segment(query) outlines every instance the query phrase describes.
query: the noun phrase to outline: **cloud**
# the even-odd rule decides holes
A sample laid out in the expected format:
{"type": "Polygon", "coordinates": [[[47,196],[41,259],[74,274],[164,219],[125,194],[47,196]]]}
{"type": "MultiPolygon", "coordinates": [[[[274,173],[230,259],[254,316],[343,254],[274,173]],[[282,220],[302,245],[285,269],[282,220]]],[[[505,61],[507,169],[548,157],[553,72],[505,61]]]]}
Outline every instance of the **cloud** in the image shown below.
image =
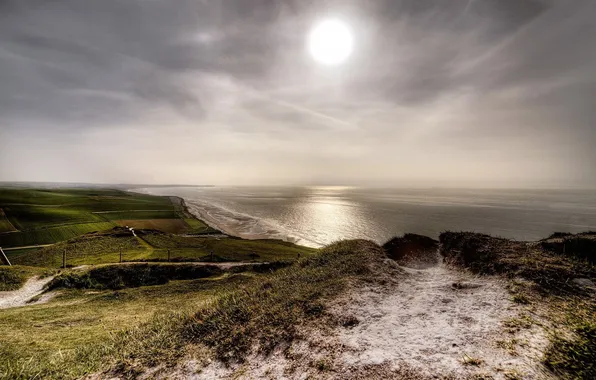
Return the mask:
{"type": "Polygon", "coordinates": [[[596,94],[596,27],[591,19],[596,7],[591,0],[401,0],[304,2],[272,0],[222,1],[181,0],[175,3],[159,0],[81,2],[76,0],[52,1],[6,1],[0,4],[0,160],[0,180],[35,180],[230,183],[306,182],[326,178],[331,182],[398,184],[415,180],[483,182],[488,178],[522,186],[540,183],[593,186],[588,176],[596,162],[594,149],[596,112],[591,102],[596,94]],[[348,62],[334,69],[317,65],[308,55],[304,40],[314,22],[327,16],[345,20],[354,32],[356,50],[348,62]],[[109,168],[133,157],[147,164],[144,169],[109,168]]]}

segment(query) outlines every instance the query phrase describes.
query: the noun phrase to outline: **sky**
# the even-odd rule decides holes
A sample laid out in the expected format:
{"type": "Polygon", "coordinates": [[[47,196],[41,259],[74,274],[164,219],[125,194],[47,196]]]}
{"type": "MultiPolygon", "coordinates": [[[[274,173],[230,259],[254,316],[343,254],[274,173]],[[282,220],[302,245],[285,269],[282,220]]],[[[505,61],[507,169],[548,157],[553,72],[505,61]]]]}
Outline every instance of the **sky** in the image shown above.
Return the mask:
{"type": "Polygon", "coordinates": [[[489,187],[596,187],[596,2],[592,0],[379,0],[368,1],[244,0],[100,0],[0,0],[0,181],[51,181],[111,183],[253,185],[331,185],[489,187]],[[310,55],[306,40],[316,23],[330,19],[343,21],[353,35],[353,51],[346,61],[334,66],[320,64],[310,55]]]}

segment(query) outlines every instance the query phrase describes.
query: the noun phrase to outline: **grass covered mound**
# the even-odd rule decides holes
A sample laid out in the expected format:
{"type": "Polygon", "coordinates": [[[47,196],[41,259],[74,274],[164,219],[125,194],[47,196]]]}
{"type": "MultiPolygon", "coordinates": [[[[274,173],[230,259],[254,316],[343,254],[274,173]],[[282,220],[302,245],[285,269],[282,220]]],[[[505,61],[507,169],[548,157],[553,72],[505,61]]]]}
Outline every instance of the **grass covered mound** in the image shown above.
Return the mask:
{"type": "Polygon", "coordinates": [[[593,260],[594,233],[572,234],[555,234],[539,242],[519,242],[470,232],[445,232],[440,235],[441,253],[448,263],[467,268],[479,274],[502,274],[512,278],[522,277],[535,285],[528,289],[522,289],[523,293],[514,295],[514,300],[524,300],[523,303],[541,303],[549,306],[548,317],[556,328],[549,332],[550,343],[545,352],[543,359],[544,364],[558,376],[565,379],[596,379],[596,304],[595,292],[577,284],[579,280],[591,283],[596,282],[596,267],[593,260]]]}
{"type": "Polygon", "coordinates": [[[385,253],[377,244],[362,240],[354,240],[335,243],[323,249],[320,253],[299,261],[292,266],[260,279],[240,291],[218,299],[211,307],[198,312],[187,324],[184,334],[190,341],[204,344],[213,349],[217,358],[223,361],[243,360],[256,344],[263,353],[270,352],[278,343],[292,341],[297,333],[297,328],[301,323],[322,315],[325,311],[323,300],[335,296],[353,280],[378,280],[389,274],[387,267],[383,261],[386,257],[385,253]]]}
{"type": "Polygon", "coordinates": [[[169,280],[185,280],[202,278],[222,274],[223,270],[221,268],[211,265],[173,264],[126,264],[124,265],[110,265],[102,266],[86,271],[79,271],[62,274],[54,278],[48,285],[48,289],[65,288],[88,289],[111,289],[115,290],[124,288],[166,284],[169,280]]]}
{"type": "Polygon", "coordinates": [[[0,291],[9,291],[18,289],[30,278],[36,276],[42,276],[50,275],[53,271],[48,269],[36,268],[16,265],[18,266],[0,266],[0,291]]]}
{"type": "Polygon", "coordinates": [[[468,268],[476,273],[485,274],[504,274],[510,277],[521,277],[533,281],[540,289],[550,292],[576,291],[573,279],[580,278],[596,279],[596,267],[585,260],[579,259],[577,255],[562,255],[543,248],[541,243],[519,242],[477,233],[463,232],[443,232],[439,238],[441,245],[440,253],[448,263],[468,268]]]}
{"type": "Polygon", "coordinates": [[[586,232],[577,234],[561,233],[555,233],[546,239],[539,241],[542,248],[548,251],[564,255],[571,256],[586,260],[592,264],[596,264],[596,232],[586,232]]]}
{"type": "Polygon", "coordinates": [[[438,263],[439,259],[437,252],[439,246],[439,242],[426,236],[408,233],[401,237],[394,237],[383,245],[383,247],[390,258],[405,266],[424,267],[435,265],[438,263]]]}

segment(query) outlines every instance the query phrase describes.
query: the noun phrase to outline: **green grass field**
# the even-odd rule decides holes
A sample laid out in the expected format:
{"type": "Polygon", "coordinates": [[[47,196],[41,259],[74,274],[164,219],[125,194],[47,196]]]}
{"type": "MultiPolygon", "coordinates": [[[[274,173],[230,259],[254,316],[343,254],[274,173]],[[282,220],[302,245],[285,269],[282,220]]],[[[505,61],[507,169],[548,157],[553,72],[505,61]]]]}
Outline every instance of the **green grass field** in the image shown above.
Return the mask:
{"type": "Polygon", "coordinates": [[[108,230],[117,225],[135,225],[137,220],[140,228],[149,228],[156,227],[167,232],[184,233],[203,233],[213,231],[187,212],[181,198],[154,196],[107,189],[58,189],[57,190],[0,188],[0,242],[0,247],[5,248],[49,244],[65,241],[89,232],[108,230]]]}
{"type": "Polygon", "coordinates": [[[86,223],[74,224],[23,231],[0,235],[0,246],[9,248],[25,246],[50,244],[71,239],[90,232],[107,230],[113,228],[116,224],[109,222],[97,222],[95,223],[86,223]]]}

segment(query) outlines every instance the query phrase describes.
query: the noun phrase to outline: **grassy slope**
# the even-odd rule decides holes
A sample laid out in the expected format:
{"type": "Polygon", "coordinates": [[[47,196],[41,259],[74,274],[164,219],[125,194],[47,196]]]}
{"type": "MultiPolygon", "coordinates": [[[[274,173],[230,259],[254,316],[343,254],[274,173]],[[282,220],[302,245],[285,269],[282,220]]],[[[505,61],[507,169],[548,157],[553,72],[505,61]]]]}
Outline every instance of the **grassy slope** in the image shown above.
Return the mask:
{"type": "Polygon", "coordinates": [[[66,242],[62,242],[51,246],[33,250],[28,250],[23,252],[17,251],[8,251],[9,257],[14,264],[48,267],[60,267],[62,264],[62,254],[66,252],[67,265],[98,264],[119,261],[119,253],[120,249],[127,253],[128,257],[139,254],[142,255],[146,251],[132,235],[127,235],[111,234],[107,232],[93,233],[76,238],[66,242]]]}
{"type": "MultiPolygon", "coordinates": [[[[107,356],[114,363],[155,337],[147,335],[147,341],[136,335],[131,345],[114,333],[125,330],[133,334],[150,329],[172,310],[177,310],[177,314],[166,318],[167,328],[179,328],[180,312],[186,321],[211,297],[235,291],[239,285],[258,275],[254,273],[222,276],[200,280],[180,281],[175,279],[221,274],[220,268],[212,271],[190,267],[164,271],[159,268],[171,269],[174,265],[134,264],[122,269],[95,267],[92,275],[60,275],[61,296],[47,304],[12,309],[0,310],[0,324],[11,332],[0,335],[0,377],[73,377],[101,367],[107,356]],[[71,286],[93,288],[93,292],[62,288],[71,286]],[[121,289],[115,292],[101,289],[142,286],[134,289],[121,289]],[[105,273],[117,274],[114,282],[105,273]],[[154,313],[158,322],[151,322],[154,313]],[[147,321],[148,326],[138,327],[147,321]]],[[[139,237],[133,237],[129,230],[114,227],[113,218],[154,218],[160,215],[175,219],[157,219],[157,224],[174,222],[185,226],[183,232],[189,234],[219,233],[191,215],[180,198],[156,197],[105,190],[0,190],[0,204],[12,212],[9,216],[22,231],[0,235],[0,244],[17,246],[30,245],[59,241],[51,246],[6,251],[16,267],[0,269],[0,290],[16,289],[28,278],[55,270],[62,265],[62,255],[66,253],[67,265],[118,263],[121,249],[124,261],[147,260],[164,261],[170,255],[173,260],[290,261],[311,255],[316,250],[274,240],[251,241],[232,238],[180,236],[152,231],[138,231],[139,237]],[[129,210],[158,210],[138,212],[129,210]]],[[[143,224],[156,219],[136,219],[143,224]]],[[[151,352],[152,343],[147,343],[146,353],[151,352]]],[[[163,339],[172,342],[177,335],[163,339]]],[[[234,271],[251,269],[234,267],[234,271]]]]}
{"type": "Polygon", "coordinates": [[[6,217],[2,208],[0,208],[0,233],[16,231],[16,230],[12,224],[6,217]]]}
{"type": "Polygon", "coordinates": [[[0,266],[0,291],[7,291],[19,289],[29,278],[36,276],[44,276],[52,274],[54,272],[50,269],[35,267],[30,267],[18,265],[15,265],[10,267],[4,266],[0,266]]]}
{"type": "Polygon", "coordinates": [[[0,235],[0,242],[3,247],[20,247],[25,246],[51,244],[62,241],[68,240],[86,233],[105,230],[113,228],[115,224],[108,222],[99,222],[97,223],[87,223],[75,224],[31,230],[0,235]]]}
{"type": "MultiPolygon", "coordinates": [[[[448,262],[481,274],[501,274],[511,279],[510,290],[513,294],[513,301],[527,304],[546,305],[548,310],[545,316],[552,326],[549,330],[550,344],[543,359],[545,365],[561,378],[568,379],[596,379],[596,299],[593,293],[578,286],[573,280],[579,278],[588,279],[596,283],[596,267],[593,256],[596,251],[596,242],[589,234],[567,235],[567,251],[556,252],[549,238],[537,243],[517,242],[474,233],[463,233],[445,232],[439,237],[442,244],[441,252],[448,262]],[[584,239],[580,245],[576,244],[577,239],[584,239]],[[573,251],[572,247],[579,247],[579,251],[573,251]],[[527,281],[520,283],[519,278],[527,281]]],[[[540,314],[540,309],[536,308],[535,312],[540,314]]]]}
{"type": "Polygon", "coordinates": [[[48,304],[0,311],[0,325],[9,326],[8,333],[0,336],[0,356],[7,359],[0,363],[0,371],[10,378],[19,374],[24,377],[38,376],[46,378],[75,378],[87,373],[114,368],[128,376],[133,376],[139,370],[165,361],[173,365],[186,354],[193,353],[200,356],[207,351],[224,360],[245,357],[256,342],[261,342],[260,349],[266,351],[283,340],[291,340],[296,332],[295,328],[298,324],[321,316],[324,310],[323,300],[335,297],[350,283],[357,280],[375,281],[380,279],[378,267],[384,257],[382,249],[375,244],[363,241],[349,241],[335,244],[310,257],[305,257],[288,268],[264,275],[236,275],[191,281],[174,281],[165,285],[101,292],[96,294],[70,289],[57,300],[48,304]],[[35,334],[31,334],[31,326],[35,327],[35,334]]]}
{"type": "Polygon", "coordinates": [[[315,249],[300,246],[277,240],[247,240],[228,238],[222,238],[186,237],[162,233],[136,238],[130,235],[123,235],[112,230],[84,235],[74,239],[47,247],[36,249],[8,251],[9,258],[13,264],[59,268],[62,264],[62,256],[65,251],[67,266],[90,265],[120,262],[120,249],[123,261],[167,261],[169,249],[171,261],[290,261],[314,253],[315,249]]]}
{"type": "MultiPolygon", "coordinates": [[[[173,281],[165,285],[111,291],[91,292],[70,290],[51,303],[23,308],[0,310],[0,325],[9,327],[0,337],[0,378],[31,378],[35,376],[55,378],[75,378],[79,375],[99,368],[106,359],[117,357],[118,353],[114,348],[114,334],[125,329],[137,330],[138,326],[149,321],[155,316],[169,315],[173,309],[179,314],[187,314],[204,306],[209,299],[245,281],[250,277],[241,274],[207,279],[184,281],[173,281]]],[[[178,318],[174,315],[172,321],[178,318]]]]}

